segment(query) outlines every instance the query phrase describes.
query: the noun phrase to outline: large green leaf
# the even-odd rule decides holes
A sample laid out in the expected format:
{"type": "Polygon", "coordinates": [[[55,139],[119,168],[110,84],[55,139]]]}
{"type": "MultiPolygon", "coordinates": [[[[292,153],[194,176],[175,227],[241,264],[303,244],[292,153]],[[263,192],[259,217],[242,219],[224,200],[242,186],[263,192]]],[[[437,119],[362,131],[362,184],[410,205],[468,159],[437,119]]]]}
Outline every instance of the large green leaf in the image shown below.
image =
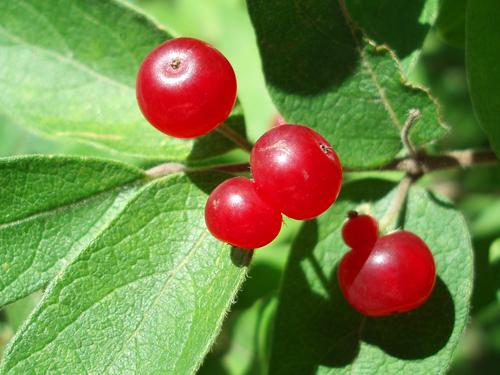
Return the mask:
{"type": "Polygon", "coordinates": [[[380,44],[385,44],[392,48],[400,60],[405,72],[410,73],[420,54],[421,48],[428,31],[436,18],[438,10],[438,0],[346,0],[345,3],[350,15],[369,37],[380,44]]]}
{"type": "Polygon", "coordinates": [[[207,233],[203,217],[203,209],[208,191],[219,178],[211,174],[188,176],[174,175],[156,180],[145,186],[107,227],[63,272],[48,289],[41,303],[7,349],[1,373],[31,373],[35,368],[38,373],[153,374],[158,373],[187,374],[196,371],[216,335],[228,308],[245,275],[245,268],[233,264],[240,251],[218,241],[207,233]]]}
{"type": "Polygon", "coordinates": [[[182,160],[187,158],[194,144],[193,140],[182,140],[164,135],[148,124],[140,112],[135,98],[135,77],[141,61],[150,50],[171,37],[169,33],[160,29],[145,17],[120,3],[110,0],[46,0],[5,0],[0,3],[0,79],[2,83],[2,94],[0,98],[0,115],[7,117],[13,122],[59,139],[70,138],[138,157],[157,159],[182,160]]]}
{"type": "Polygon", "coordinates": [[[459,48],[463,48],[465,43],[465,24],[467,0],[443,0],[440,2],[439,15],[436,21],[436,28],[438,31],[440,36],[449,44],[459,48]]]}
{"type": "Polygon", "coordinates": [[[340,199],[332,209],[316,220],[305,223],[292,248],[282,287],[275,324],[270,365],[270,374],[349,374],[353,373],[372,374],[431,374],[444,373],[448,366],[454,349],[467,322],[473,278],[473,265],[471,243],[463,217],[447,202],[431,193],[419,188],[412,188],[402,221],[404,228],[418,234],[431,247],[437,266],[438,280],[430,299],[420,308],[411,312],[383,318],[365,318],[350,307],[342,296],[337,283],[336,268],[343,254],[348,250],[341,240],[341,228],[346,212],[362,205],[380,219],[391,201],[393,184],[380,180],[362,179],[346,185],[340,199]]]}
{"type": "Polygon", "coordinates": [[[399,66],[392,53],[385,48],[374,46],[355,37],[337,0],[316,0],[297,2],[278,0],[271,3],[265,0],[247,0],[248,6],[257,37],[268,87],[274,102],[288,121],[307,124],[326,136],[339,153],[344,165],[351,167],[369,167],[380,165],[391,160],[402,148],[399,135],[410,108],[417,108],[423,113],[420,121],[414,126],[411,137],[414,144],[422,145],[435,139],[444,133],[444,129],[440,123],[436,106],[425,91],[411,86],[405,82],[399,66]]]}
{"type": "Polygon", "coordinates": [[[500,70],[497,65],[500,60],[500,29],[499,25],[500,19],[500,7],[497,0],[482,0],[480,1],[468,1],[466,16],[466,65],[471,97],[475,112],[496,153],[500,156],[500,108],[499,104],[500,90],[500,70]]]}
{"type": "Polygon", "coordinates": [[[120,164],[108,161],[80,158],[29,156],[0,159],[0,306],[25,296],[47,284],[66,264],[92,241],[98,234],[102,232],[138,189],[138,185],[133,181],[144,180],[144,174],[139,170],[120,164]]]}

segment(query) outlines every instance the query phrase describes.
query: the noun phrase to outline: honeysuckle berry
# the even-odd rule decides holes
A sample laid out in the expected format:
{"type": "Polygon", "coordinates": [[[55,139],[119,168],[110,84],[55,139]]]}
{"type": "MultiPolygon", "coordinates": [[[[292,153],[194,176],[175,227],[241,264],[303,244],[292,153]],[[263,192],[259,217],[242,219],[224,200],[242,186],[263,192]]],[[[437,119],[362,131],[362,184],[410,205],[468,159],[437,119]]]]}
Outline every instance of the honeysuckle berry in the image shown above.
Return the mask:
{"type": "Polygon", "coordinates": [[[310,128],[300,125],[285,124],[273,128],[260,137],[253,148],[250,162],[252,174],[259,194],[274,207],[290,218],[303,220],[314,218],[328,209],[335,201],[340,191],[342,180],[342,168],[338,156],[326,139],[310,128]]]}
{"type": "Polygon", "coordinates": [[[282,224],[282,218],[281,213],[266,202],[257,194],[253,181],[243,177],[234,177],[222,183],[210,194],[205,207],[205,219],[207,227],[214,237],[237,247],[248,249],[254,249],[267,245],[279,234],[282,224]]]}
{"type": "Polygon", "coordinates": [[[137,77],[136,90],[137,99],[141,110],[148,121],[159,130],[169,135],[181,138],[189,138],[201,136],[209,132],[225,121],[229,115],[235,102],[237,87],[235,74],[231,65],[224,55],[207,43],[193,38],[176,38],[167,41],[152,51],[144,60],[141,66],[137,77]]]}
{"type": "Polygon", "coordinates": [[[344,225],[343,224],[342,233],[343,241],[351,248],[372,247],[375,243],[378,237],[378,223],[371,215],[361,215],[354,211],[350,211],[348,214],[348,219],[344,225]]]}
{"type": "MultiPolygon", "coordinates": [[[[436,270],[433,255],[423,240],[413,233],[403,230],[399,230],[379,237],[372,244],[373,234],[366,235],[360,233],[360,237],[356,241],[356,246],[344,255],[339,265],[337,275],[340,288],[350,305],[363,314],[369,316],[382,316],[409,311],[422,305],[429,297],[433,289],[436,278],[436,270]],[[359,243],[361,238],[365,238],[368,242],[364,245],[359,243]]],[[[366,229],[365,224],[359,226],[360,230],[366,229]]],[[[349,234],[349,243],[353,239],[349,234]]],[[[350,230],[354,230],[354,225],[350,230]]]]}

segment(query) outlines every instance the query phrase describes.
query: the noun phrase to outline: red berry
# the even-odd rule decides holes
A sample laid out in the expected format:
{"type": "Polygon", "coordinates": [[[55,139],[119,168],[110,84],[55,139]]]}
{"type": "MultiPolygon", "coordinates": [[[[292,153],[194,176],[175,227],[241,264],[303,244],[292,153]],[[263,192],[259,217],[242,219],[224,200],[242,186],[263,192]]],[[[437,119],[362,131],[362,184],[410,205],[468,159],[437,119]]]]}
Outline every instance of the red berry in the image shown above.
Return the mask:
{"type": "Polygon", "coordinates": [[[378,225],[376,220],[372,217],[368,215],[360,215],[354,211],[350,211],[348,220],[347,220],[342,229],[342,236],[345,244],[354,249],[365,247],[372,248],[378,237],[378,225]]]}
{"type": "Polygon", "coordinates": [[[241,248],[252,249],[264,246],[272,241],[280,231],[282,223],[282,218],[280,212],[266,203],[257,193],[253,182],[243,177],[234,177],[222,183],[210,194],[205,207],[205,221],[211,234],[220,240],[241,248]]]}
{"type": "Polygon", "coordinates": [[[410,232],[401,230],[378,238],[372,249],[368,250],[364,249],[360,250],[354,249],[345,254],[338,268],[338,279],[340,287],[347,301],[357,310],[366,316],[383,316],[415,309],[424,303],[431,294],[436,278],[436,271],[433,256],[426,244],[416,235],[410,232]]]}
{"type": "Polygon", "coordinates": [[[342,180],[342,168],[337,155],[330,145],[321,135],[309,128],[299,125],[282,125],[274,128],[265,133],[256,143],[251,154],[251,167],[253,176],[258,192],[271,204],[287,216],[296,219],[311,219],[321,214],[331,206],[338,196],[342,180]]]}
{"type": "Polygon", "coordinates": [[[226,120],[235,102],[237,88],[235,74],[228,60],[216,49],[203,41],[191,38],[177,38],[169,40],[158,47],[149,54],[142,63],[137,79],[136,92],[139,105],[146,119],[159,130],[174,137],[189,138],[200,136],[209,132],[226,120]]]}

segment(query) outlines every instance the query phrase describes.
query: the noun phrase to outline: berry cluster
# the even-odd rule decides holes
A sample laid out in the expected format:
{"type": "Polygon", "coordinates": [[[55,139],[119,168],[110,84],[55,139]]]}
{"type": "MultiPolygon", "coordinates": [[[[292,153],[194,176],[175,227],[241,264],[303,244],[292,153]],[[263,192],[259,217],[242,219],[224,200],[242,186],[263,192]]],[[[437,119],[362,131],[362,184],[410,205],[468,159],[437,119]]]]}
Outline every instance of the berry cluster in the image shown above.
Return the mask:
{"type": "MultiPolygon", "coordinates": [[[[342,182],[342,168],[336,153],[328,142],[318,133],[304,126],[287,124],[280,117],[270,130],[257,141],[251,152],[250,163],[252,178],[234,177],[222,183],[210,195],[205,206],[205,218],[208,229],[216,238],[240,248],[251,249],[262,247],[271,242],[279,234],[282,224],[282,214],[294,219],[305,220],[314,218],[326,211],[336,201],[342,182]]],[[[235,74],[228,60],[216,49],[204,42],[191,38],[178,38],[167,41],[149,54],[141,66],[137,80],[137,99],[144,116],[156,128],[169,135],[182,138],[198,137],[209,132],[225,121],[235,104],[237,87],[235,74]]],[[[342,231],[343,240],[351,249],[343,258],[338,269],[338,279],[341,290],[350,304],[361,313],[371,316],[381,316],[413,309],[424,303],[432,291],[436,276],[433,257],[425,243],[415,234],[402,230],[379,237],[377,222],[370,216],[352,213],[342,231]]]]}
{"type": "Polygon", "coordinates": [[[272,129],[259,138],[251,153],[250,164],[253,180],[237,177],[227,180],[216,188],[209,197],[205,209],[205,217],[208,229],[217,238],[238,247],[249,249],[261,247],[271,242],[279,233],[282,221],[281,213],[291,218],[302,220],[314,218],[329,208],[337,198],[340,190],[342,178],[342,169],[338,157],[328,142],[316,132],[304,126],[284,124],[272,129]]]}
{"type": "MultiPolygon", "coordinates": [[[[296,125],[283,125],[268,132],[258,140],[252,151],[251,162],[253,181],[238,176],[223,183],[213,191],[208,200],[205,213],[207,227],[216,238],[239,247],[249,249],[261,247],[272,241],[279,233],[282,222],[281,213],[296,219],[310,219],[322,213],[334,202],[340,191],[342,172],[339,160],[329,143],[320,135],[307,127],[296,125]]],[[[151,52],[144,60],[138,74],[136,90],[139,105],[146,119],[159,130],[169,135],[182,138],[198,137],[210,132],[227,119],[235,102],[237,87],[234,71],[226,58],[209,44],[193,38],[176,38],[166,42],[151,52]]]]}
{"type": "Polygon", "coordinates": [[[377,221],[370,216],[351,212],[348,220],[342,228],[342,236],[344,241],[351,249],[342,259],[339,265],[337,274],[340,288],[348,302],[357,310],[367,316],[383,316],[414,309],[422,305],[430,296],[436,280],[436,271],[433,256],[428,247],[422,239],[409,231],[399,230],[379,237],[377,221]]]}

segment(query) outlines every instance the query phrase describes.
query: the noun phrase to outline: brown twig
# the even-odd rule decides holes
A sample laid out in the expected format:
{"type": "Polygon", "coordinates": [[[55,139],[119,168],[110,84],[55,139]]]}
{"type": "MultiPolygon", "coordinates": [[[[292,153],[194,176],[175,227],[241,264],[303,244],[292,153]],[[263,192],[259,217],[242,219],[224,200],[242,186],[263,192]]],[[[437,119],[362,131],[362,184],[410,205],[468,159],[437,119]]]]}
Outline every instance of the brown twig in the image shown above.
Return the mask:
{"type": "Polygon", "coordinates": [[[491,150],[461,150],[448,152],[438,155],[418,155],[416,159],[412,157],[400,158],[396,159],[380,168],[380,170],[399,170],[411,175],[417,175],[423,173],[427,173],[440,170],[455,168],[463,168],[463,169],[482,164],[496,164],[500,162],[496,155],[491,150]]]}

